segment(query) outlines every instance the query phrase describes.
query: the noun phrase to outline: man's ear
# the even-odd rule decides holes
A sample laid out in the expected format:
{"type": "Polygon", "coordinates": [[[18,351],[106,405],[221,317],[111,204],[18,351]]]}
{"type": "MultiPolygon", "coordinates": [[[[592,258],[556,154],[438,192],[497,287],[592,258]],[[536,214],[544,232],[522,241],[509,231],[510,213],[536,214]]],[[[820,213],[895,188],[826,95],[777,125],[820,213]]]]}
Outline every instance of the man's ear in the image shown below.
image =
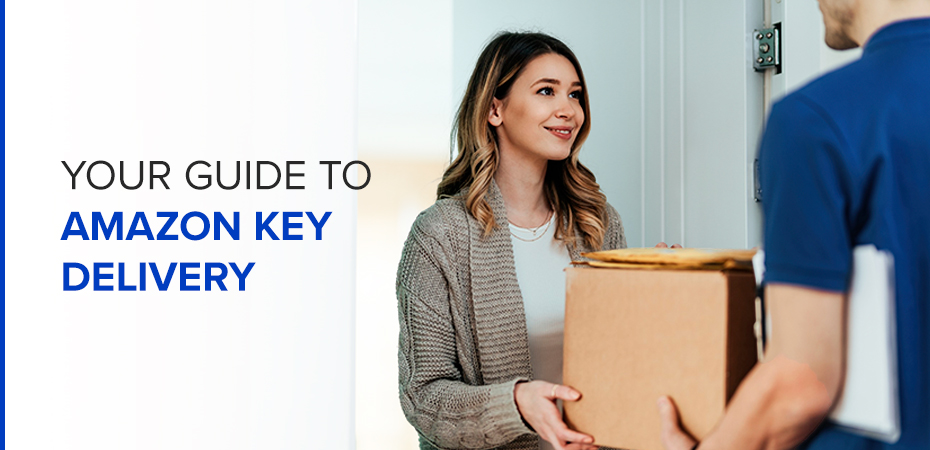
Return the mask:
{"type": "Polygon", "coordinates": [[[497,127],[501,125],[503,121],[502,114],[503,102],[496,98],[492,98],[492,103],[488,118],[488,123],[493,126],[497,127]]]}

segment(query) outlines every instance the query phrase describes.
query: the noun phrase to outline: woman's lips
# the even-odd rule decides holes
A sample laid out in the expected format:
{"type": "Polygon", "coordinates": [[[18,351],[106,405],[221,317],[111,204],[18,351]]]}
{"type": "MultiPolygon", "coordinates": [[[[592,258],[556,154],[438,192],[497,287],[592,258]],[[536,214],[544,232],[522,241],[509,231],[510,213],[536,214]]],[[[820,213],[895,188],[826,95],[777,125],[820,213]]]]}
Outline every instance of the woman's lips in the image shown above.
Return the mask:
{"type": "Polygon", "coordinates": [[[566,140],[570,139],[572,135],[572,128],[568,127],[544,127],[552,134],[561,139],[566,140]]]}

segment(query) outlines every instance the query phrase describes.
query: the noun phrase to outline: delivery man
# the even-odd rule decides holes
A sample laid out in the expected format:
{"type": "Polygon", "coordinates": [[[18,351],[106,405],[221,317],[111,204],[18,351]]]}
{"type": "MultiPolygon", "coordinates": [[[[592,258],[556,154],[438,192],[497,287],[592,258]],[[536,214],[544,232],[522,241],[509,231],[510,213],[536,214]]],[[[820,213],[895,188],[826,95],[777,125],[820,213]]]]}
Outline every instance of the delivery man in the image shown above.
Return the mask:
{"type": "Polygon", "coordinates": [[[765,235],[767,301],[775,328],[764,359],[745,378],[716,429],[699,443],[681,430],[674,402],[665,397],[658,400],[663,442],[668,450],[767,449],[801,447],[815,449],[930,449],[930,0],[820,0],[826,31],[825,42],[835,50],[863,46],[861,59],[814,81],[774,105],[760,149],[765,235]],[[844,297],[850,278],[852,248],[869,243],[894,255],[895,274],[898,377],[901,433],[898,443],[891,445],[841,431],[822,423],[840,393],[844,378],[844,297]]]}

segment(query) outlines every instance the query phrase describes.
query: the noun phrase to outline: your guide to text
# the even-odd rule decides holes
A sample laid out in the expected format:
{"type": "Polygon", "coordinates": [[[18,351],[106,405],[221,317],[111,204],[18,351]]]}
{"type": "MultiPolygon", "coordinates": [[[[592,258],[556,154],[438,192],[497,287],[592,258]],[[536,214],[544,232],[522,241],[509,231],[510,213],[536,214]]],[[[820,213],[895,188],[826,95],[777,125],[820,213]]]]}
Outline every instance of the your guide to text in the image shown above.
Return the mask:
{"type": "MultiPolygon", "coordinates": [[[[257,211],[253,213],[183,211],[69,211],[58,240],[64,241],[111,241],[252,241],[283,241],[324,240],[324,226],[333,222],[333,211],[257,211]]],[[[140,292],[149,290],[208,291],[246,290],[247,280],[257,262],[223,262],[207,257],[205,262],[113,262],[83,262],[73,259],[62,263],[62,291],[103,291],[140,292]]],[[[212,162],[197,160],[186,165],[183,176],[187,186],[198,191],[214,188],[225,190],[262,190],[275,189],[302,190],[313,184],[307,183],[310,168],[305,161],[254,161],[212,162]]],[[[116,162],[83,160],[75,162],[61,161],[69,180],[71,190],[91,188],[90,192],[112,189],[138,190],[172,189],[171,166],[165,161],[116,162]]],[[[370,166],[358,160],[344,163],[340,161],[319,161],[316,187],[331,190],[339,187],[340,178],[346,188],[358,190],[367,186],[371,179],[370,166]],[[356,181],[349,180],[354,172],[356,181]]]]}
{"type": "MultiPolygon", "coordinates": [[[[188,186],[196,190],[205,190],[215,186],[223,190],[243,189],[268,190],[276,188],[284,181],[283,189],[291,190],[306,190],[304,179],[310,169],[305,161],[286,161],[282,164],[271,161],[236,161],[230,162],[197,160],[186,165],[184,178],[188,186]]],[[[140,161],[136,164],[119,161],[115,164],[104,160],[89,162],[85,160],[77,162],[61,161],[71,180],[71,189],[76,190],[86,186],[99,191],[117,187],[129,190],[136,190],[147,186],[148,190],[163,189],[172,189],[168,179],[172,172],[169,163],[165,161],[140,161]]],[[[319,161],[317,171],[319,178],[318,186],[322,187],[325,179],[327,189],[333,190],[334,178],[338,180],[340,173],[343,184],[349,189],[358,190],[365,188],[372,178],[369,166],[362,161],[354,160],[344,163],[340,161],[319,161]],[[354,166],[357,174],[357,182],[349,182],[349,176],[354,166]]]]}

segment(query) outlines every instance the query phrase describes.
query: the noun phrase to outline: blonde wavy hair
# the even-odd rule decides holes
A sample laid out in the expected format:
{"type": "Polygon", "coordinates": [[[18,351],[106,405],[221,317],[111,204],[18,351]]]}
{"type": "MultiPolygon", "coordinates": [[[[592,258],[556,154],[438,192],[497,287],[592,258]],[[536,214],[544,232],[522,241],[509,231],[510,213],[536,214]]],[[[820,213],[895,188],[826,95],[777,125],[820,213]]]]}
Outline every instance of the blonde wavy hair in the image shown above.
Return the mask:
{"type": "Polygon", "coordinates": [[[488,123],[493,98],[505,99],[513,83],[530,61],[542,55],[554,53],[566,57],[574,66],[582,86],[581,104],[585,118],[567,158],[559,161],[549,161],[545,178],[545,194],[556,217],[555,237],[570,245],[576,245],[576,231],[588,249],[601,249],[606,230],[606,197],[601,191],[593,173],[578,161],[579,151],[589,132],[591,119],[586,85],[580,65],[575,55],[564,43],[546,34],[505,32],[498,35],[485,47],[478,60],[457,113],[452,135],[459,152],[445,172],[437,190],[438,199],[463,195],[468,211],[483,225],[485,237],[497,226],[494,216],[486,200],[486,196],[499,164],[499,152],[495,128],[488,123]]]}

